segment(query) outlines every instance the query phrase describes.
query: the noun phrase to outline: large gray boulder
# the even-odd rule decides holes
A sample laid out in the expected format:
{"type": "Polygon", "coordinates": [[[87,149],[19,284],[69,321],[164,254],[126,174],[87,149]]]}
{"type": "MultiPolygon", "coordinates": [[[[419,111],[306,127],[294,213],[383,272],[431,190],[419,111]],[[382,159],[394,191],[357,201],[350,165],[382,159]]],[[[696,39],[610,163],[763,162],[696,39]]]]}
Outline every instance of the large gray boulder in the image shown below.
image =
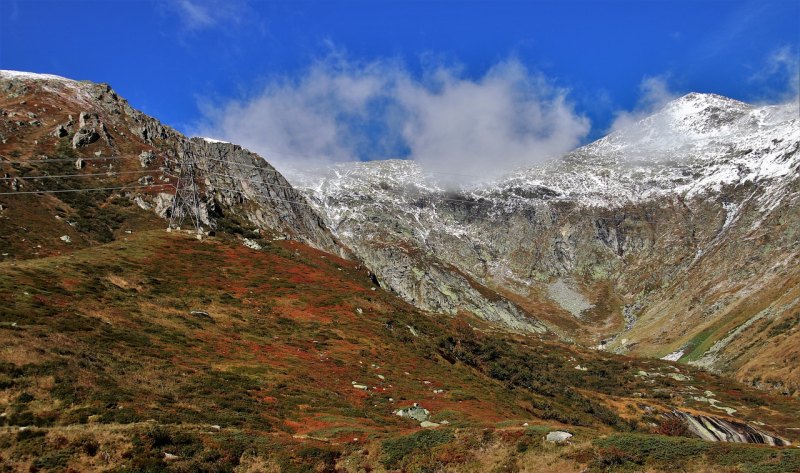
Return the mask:
{"type": "Polygon", "coordinates": [[[73,137],[72,144],[75,149],[86,146],[98,140],[100,136],[95,128],[80,128],[73,137]]]}
{"type": "Polygon", "coordinates": [[[153,161],[155,157],[154,153],[150,151],[142,151],[139,156],[139,159],[141,167],[144,168],[148,167],[153,161]]]}
{"type": "Polygon", "coordinates": [[[408,418],[421,422],[427,421],[430,416],[430,412],[426,409],[423,408],[416,403],[410,407],[400,409],[394,412],[394,414],[401,417],[408,418]]]}
{"type": "Polygon", "coordinates": [[[548,442],[559,443],[564,442],[574,436],[572,434],[564,431],[552,431],[547,434],[546,439],[548,442]]]}

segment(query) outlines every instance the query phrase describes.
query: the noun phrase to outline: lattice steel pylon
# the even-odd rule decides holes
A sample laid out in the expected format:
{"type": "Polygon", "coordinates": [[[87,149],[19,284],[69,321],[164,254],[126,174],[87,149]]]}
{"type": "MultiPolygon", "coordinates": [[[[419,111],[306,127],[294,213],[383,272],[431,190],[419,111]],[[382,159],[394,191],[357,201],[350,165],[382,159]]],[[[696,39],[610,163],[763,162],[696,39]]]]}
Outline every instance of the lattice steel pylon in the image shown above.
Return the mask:
{"type": "Polygon", "coordinates": [[[170,211],[168,230],[179,229],[185,218],[189,217],[199,237],[203,232],[201,215],[199,194],[195,180],[195,173],[197,166],[196,160],[191,150],[186,149],[176,151],[176,158],[179,169],[173,202],[170,211]]]}

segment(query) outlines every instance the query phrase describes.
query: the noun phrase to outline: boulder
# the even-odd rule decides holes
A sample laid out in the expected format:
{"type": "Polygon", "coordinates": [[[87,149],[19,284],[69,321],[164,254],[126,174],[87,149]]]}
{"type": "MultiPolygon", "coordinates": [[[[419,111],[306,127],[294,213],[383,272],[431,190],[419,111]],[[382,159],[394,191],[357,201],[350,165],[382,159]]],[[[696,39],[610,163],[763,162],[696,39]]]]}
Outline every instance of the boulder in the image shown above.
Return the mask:
{"type": "Polygon", "coordinates": [[[155,198],[155,211],[161,218],[165,218],[169,217],[169,213],[172,207],[174,197],[172,194],[164,193],[159,193],[155,198]]]}
{"type": "Polygon", "coordinates": [[[262,249],[261,245],[257,242],[253,240],[245,238],[243,242],[243,245],[251,249],[258,250],[262,249]]]}
{"type": "Polygon", "coordinates": [[[137,206],[144,210],[151,210],[152,208],[153,207],[140,196],[137,196],[134,200],[137,206]]]}
{"type": "Polygon", "coordinates": [[[151,151],[144,151],[140,153],[139,158],[140,163],[141,167],[145,168],[149,166],[153,161],[155,156],[154,155],[151,151]]]}
{"type": "Polygon", "coordinates": [[[420,427],[425,428],[434,428],[439,427],[440,424],[428,421],[424,421],[420,423],[420,427]]]}
{"type": "Polygon", "coordinates": [[[548,442],[559,443],[564,442],[574,436],[572,434],[564,431],[552,431],[547,434],[546,439],[548,442]]]}
{"type": "Polygon", "coordinates": [[[97,141],[100,137],[99,133],[97,132],[95,128],[81,128],[76,133],[73,138],[72,142],[73,148],[79,148],[87,145],[97,141]]]}
{"type": "Polygon", "coordinates": [[[427,421],[430,416],[430,412],[426,409],[423,408],[416,403],[415,403],[410,407],[404,408],[394,411],[394,414],[403,417],[412,419],[420,422],[427,421]]]}
{"type": "Polygon", "coordinates": [[[84,128],[93,126],[97,126],[99,122],[99,118],[97,114],[92,114],[85,112],[81,112],[79,115],[79,127],[84,128]]]}

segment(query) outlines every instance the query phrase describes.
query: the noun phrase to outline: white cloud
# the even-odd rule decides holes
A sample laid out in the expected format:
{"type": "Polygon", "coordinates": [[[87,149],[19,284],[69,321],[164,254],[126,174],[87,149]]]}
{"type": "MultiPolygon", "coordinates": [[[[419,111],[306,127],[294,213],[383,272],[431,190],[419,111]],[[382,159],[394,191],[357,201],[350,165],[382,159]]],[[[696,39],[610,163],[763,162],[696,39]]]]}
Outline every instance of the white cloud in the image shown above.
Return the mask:
{"type": "Polygon", "coordinates": [[[197,33],[209,30],[223,31],[229,33],[241,34],[244,26],[249,30],[254,28],[258,31],[263,29],[262,21],[259,14],[250,6],[249,0],[162,0],[161,11],[176,16],[184,33],[197,33]]]}
{"type": "Polygon", "coordinates": [[[202,29],[213,25],[216,21],[205,4],[196,1],[188,0],[178,0],[174,3],[175,9],[179,16],[185,27],[192,30],[202,29]]]}
{"type": "Polygon", "coordinates": [[[326,163],[397,156],[398,151],[432,170],[488,177],[570,151],[587,135],[590,125],[587,118],[576,113],[565,91],[540,74],[529,71],[517,61],[511,60],[498,64],[478,78],[466,78],[458,69],[441,65],[427,66],[420,79],[402,65],[388,61],[357,63],[333,56],[313,64],[300,78],[276,78],[252,98],[203,107],[205,124],[197,129],[197,133],[239,143],[259,153],[278,166],[307,167],[326,163]]]}
{"type": "Polygon", "coordinates": [[[797,101],[800,94],[800,49],[786,45],[773,51],[767,58],[760,69],[750,77],[750,82],[760,83],[765,86],[765,94],[770,100],[782,102],[797,101]]]}
{"type": "Polygon", "coordinates": [[[614,132],[630,126],[663,108],[667,103],[677,98],[678,94],[670,90],[665,76],[653,76],[651,77],[645,77],[640,84],[640,96],[634,109],[630,111],[618,111],[610,128],[610,132],[614,132]]]}

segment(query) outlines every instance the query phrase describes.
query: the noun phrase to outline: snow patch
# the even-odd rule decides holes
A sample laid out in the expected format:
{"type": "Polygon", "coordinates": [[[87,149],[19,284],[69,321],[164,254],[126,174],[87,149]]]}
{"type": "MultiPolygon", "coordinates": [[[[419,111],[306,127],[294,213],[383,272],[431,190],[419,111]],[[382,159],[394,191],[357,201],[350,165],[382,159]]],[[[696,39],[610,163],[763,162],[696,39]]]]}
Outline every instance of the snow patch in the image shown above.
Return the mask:
{"type": "Polygon", "coordinates": [[[7,70],[0,70],[0,77],[8,79],[16,79],[39,80],[57,80],[62,81],[75,82],[74,80],[65,78],[65,77],[49,74],[44,74],[21,71],[7,70]]]}
{"type": "Polygon", "coordinates": [[[684,354],[685,353],[683,349],[680,349],[661,358],[661,360],[672,361],[678,361],[684,354]]]}
{"type": "Polygon", "coordinates": [[[230,142],[216,139],[211,138],[207,137],[198,137],[200,138],[206,142],[209,143],[217,143],[230,144],[230,142]]]}

